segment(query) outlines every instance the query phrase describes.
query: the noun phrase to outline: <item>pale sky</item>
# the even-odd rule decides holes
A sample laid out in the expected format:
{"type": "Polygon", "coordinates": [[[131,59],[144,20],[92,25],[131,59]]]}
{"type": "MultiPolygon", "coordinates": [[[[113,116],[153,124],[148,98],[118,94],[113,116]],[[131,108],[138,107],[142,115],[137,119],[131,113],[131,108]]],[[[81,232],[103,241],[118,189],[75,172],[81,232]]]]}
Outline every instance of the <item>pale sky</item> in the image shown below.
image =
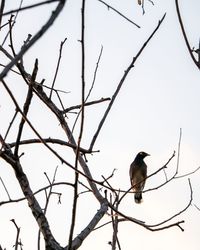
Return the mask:
{"type": "MultiPolygon", "coordinates": [[[[135,156],[141,149],[152,155],[145,159],[149,175],[164,165],[178,146],[180,128],[182,128],[182,134],[179,175],[183,175],[193,171],[200,165],[200,124],[199,113],[200,73],[189,56],[178,22],[174,1],[154,1],[154,6],[146,0],[146,12],[144,16],[136,0],[113,0],[105,1],[142,27],[139,29],[96,0],[86,0],[86,92],[90,89],[97,60],[102,46],[103,51],[94,88],[89,100],[95,100],[104,97],[111,97],[124,72],[166,11],[166,17],[160,28],[139,58],[126,80],[105,123],[94,148],[101,151],[88,157],[88,164],[95,180],[102,180],[101,174],[106,177],[112,173],[113,169],[117,169],[111,183],[115,188],[125,190],[129,188],[129,167],[135,156]]],[[[184,233],[176,226],[159,232],[151,232],[131,222],[123,222],[119,224],[119,238],[122,250],[162,250],[174,249],[191,250],[198,250],[200,245],[199,232],[200,213],[194,205],[200,206],[200,187],[199,183],[200,171],[193,175],[174,180],[160,189],[143,194],[144,202],[139,205],[135,204],[133,194],[127,195],[119,209],[127,215],[144,221],[148,224],[156,224],[172,216],[186,207],[190,199],[190,191],[187,178],[190,177],[193,190],[193,201],[188,210],[171,221],[171,223],[183,220],[184,233]]],[[[38,82],[45,78],[45,85],[51,86],[53,79],[61,41],[68,37],[63,49],[61,64],[55,88],[70,92],[61,96],[65,108],[81,103],[81,94],[80,31],[80,15],[81,1],[68,0],[64,9],[52,27],[28,52],[24,57],[24,62],[27,72],[32,72],[35,58],[39,58],[38,82]]],[[[11,249],[15,242],[16,230],[10,220],[14,218],[21,229],[20,237],[25,249],[33,250],[37,249],[37,236],[38,228],[25,200],[21,203],[0,206],[0,243],[3,248],[11,249]]],[[[52,178],[56,166],[58,166],[57,181],[73,181],[73,171],[62,164],[42,146],[35,145],[19,148],[25,154],[21,159],[25,172],[30,179],[30,185],[34,191],[48,184],[44,171],[52,178]]],[[[63,247],[67,245],[70,224],[72,189],[68,187],[57,187],[54,192],[62,192],[62,205],[57,204],[58,197],[53,195],[47,214],[54,236],[63,247]]],[[[53,4],[21,12],[18,17],[13,32],[13,38],[16,51],[20,49],[28,34],[34,35],[47,19],[56,5],[53,4]]],[[[29,116],[32,123],[44,138],[50,137],[65,140],[66,136],[55,118],[38,99],[34,97],[29,116]]],[[[191,47],[197,48],[200,36],[199,29],[200,18],[199,14],[200,4],[198,0],[189,1],[183,0],[180,5],[182,16],[191,47]]],[[[75,236],[81,232],[99,208],[99,204],[91,194],[80,195],[75,236]]],[[[87,148],[106,108],[107,102],[86,108],[85,127],[82,146],[87,148]]],[[[93,249],[112,249],[107,243],[112,240],[112,229],[110,224],[92,233],[83,243],[80,250],[93,249]]],[[[14,113],[15,107],[0,84],[0,118],[1,122],[0,133],[4,135],[14,113]]],[[[22,194],[12,169],[0,159],[0,174],[12,198],[20,198],[22,194]]],[[[21,78],[10,73],[5,79],[21,106],[27,93],[27,87],[21,78]]],[[[156,187],[165,180],[164,172],[147,180],[145,189],[156,187]]],[[[61,146],[52,146],[69,162],[74,163],[74,155],[61,146]]],[[[166,171],[168,178],[172,176],[176,168],[177,156],[170,163],[166,171]]],[[[8,142],[15,141],[19,120],[19,116],[8,137],[8,142]]],[[[20,1],[7,0],[5,9],[10,10],[19,5],[20,1]]],[[[22,138],[35,138],[34,134],[27,125],[22,138]]],[[[8,199],[2,184],[0,182],[0,202],[8,199]]],[[[69,113],[68,122],[72,126],[76,116],[69,113]]],[[[42,206],[46,195],[42,193],[37,196],[42,206]]],[[[3,28],[0,40],[1,44],[8,28],[3,28]]],[[[99,225],[111,219],[106,214],[99,225]]],[[[1,54],[1,63],[7,64],[7,59],[1,54]]],[[[36,2],[30,0],[24,2],[24,6],[36,2]]],[[[2,25],[10,18],[5,16],[2,25]]],[[[4,48],[9,50],[8,41],[4,48]]],[[[57,97],[53,95],[54,100],[58,103],[57,97]]],[[[78,125],[75,134],[79,131],[78,125]]]]}

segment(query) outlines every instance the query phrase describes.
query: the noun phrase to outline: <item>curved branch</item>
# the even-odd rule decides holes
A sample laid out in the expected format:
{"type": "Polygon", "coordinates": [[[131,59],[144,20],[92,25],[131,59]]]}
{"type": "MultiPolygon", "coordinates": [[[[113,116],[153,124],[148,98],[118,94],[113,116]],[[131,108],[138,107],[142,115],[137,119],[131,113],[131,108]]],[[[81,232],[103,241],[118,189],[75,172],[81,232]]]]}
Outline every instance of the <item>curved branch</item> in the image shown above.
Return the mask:
{"type": "MultiPolygon", "coordinates": [[[[48,189],[54,186],[65,185],[67,185],[72,187],[75,186],[71,183],[67,182],[56,182],[58,183],[53,183],[38,190],[34,192],[33,193],[32,195],[34,196],[39,193],[48,189]]],[[[0,206],[11,203],[15,203],[26,200],[26,198],[24,197],[22,198],[14,199],[10,199],[6,201],[2,201],[0,202],[0,206]]]]}
{"type": "MultiPolygon", "coordinates": [[[[60,139],[50,138],[43,138],[43,141],[47,143],[49,143],[61,145],[66,146],[71,148],[76,149],[77,146],[73,144],[60,139]]],[[[41,143],[43,142],[39,139],[27,139],[25,140],[21,140],[19,143],[19,145],[33,144],[36,143],[41,143]]],[[[92,153],[99,152],[99,150],[93,151],[92,152],[88,150],[81,147],[79,148],[80,152],[81,152],[85,154],[88,153],[92,153]]],[[[8,144],[11,148],[16,146],[16,142],[12,142],[14,143],[8,143],[8,144]]]]}
{"type": "Polygon", "coordinates": [[[188,50],[191,57],[193,61],[198,68],[199,69],[200,69],[200,65],[198,61],[195,58],[192,52],[192,50],[187,37],[183,23],[182,18],[180,12],[178,0],[175,0],[177,14],[179,22],[183,36],[188,50]]]}
{"type": "Polygon", "coordinates": [[[190,191],[190,199],[188,203],[185,208],[181,210],[169,218],[160,223],[153,225],[149,225],[149,227],[157,227],[166,223],[170,221],[184,212],[191,206],[193,199],[193,193],[192,186],[189,178],[188,180],[190,191]]]}

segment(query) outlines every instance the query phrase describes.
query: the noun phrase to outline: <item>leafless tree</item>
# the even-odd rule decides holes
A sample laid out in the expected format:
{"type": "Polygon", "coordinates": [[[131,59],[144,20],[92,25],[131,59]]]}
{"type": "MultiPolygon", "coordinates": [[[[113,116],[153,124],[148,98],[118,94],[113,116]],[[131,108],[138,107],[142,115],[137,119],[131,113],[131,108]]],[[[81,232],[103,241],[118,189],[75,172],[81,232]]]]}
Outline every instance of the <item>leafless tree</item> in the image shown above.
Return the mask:
{"type": "MultiPolygon", "coordinates": [[[[0,209],[8,205],[12,206],[25,200],[27,204],[27,209],[30,209],[38,227],[37,248],[41,250],[44,241],[45,248],[50,250],[61,249],[70,250],[79,248],[88,235],[111,224],[113,236],[109,243],[112,249],[122,249],[118,235],[119,223],[127,222],[136,224],[150,231],[166,230],[175,227],[184,232],[184,220],[173,221],[191,205],[193,192],[190,180],[188,180],[190,198],[187,205],[170,217],[153,225],[148,224],[121,211],[120,206],[128,194],[132,193],[131,186],[128,190],[113,186],[110,181],[115,177],[115,170],[108,176],[102,175],[102,179],[96,179],[93,174],[89,159],[92,154],[94,159],[96,155],[101,153],[95,149],[95,144],[100,135],[107,118],[111,111],[118,95],[130,72],[134,70],[135,64],[156,33],[161,28],[165,18],[165,14],[160,19],[135,55],[131,55],[129,64],[125,69],[111,96],[102,97],[94,100],[90,100],[91,94],[94,90],[97,76],[103,53],[103,45],[101,48],[96,63],[90,87],[86,84],[86,70],[88,66],[85,33],[87,26],[86,16],[87,10],[87,0],[82,0],[80,13],[81,19],[81,36],[79,41],[81,58],[79,97],[80,102],[75,104],[66,102],[67,97],[73,95],[66,90],[56,88],[60,68],[62,63],[63,49],[67,42],[67,37],[62,41],[58,52],[58,58],[52,83],[46,83],[44,79],[39,82],[40,62],[36,57],[31,73],[27,68],[24,57],[33,45],[40,43],[40,38],[54,26],[54,21],[60,18],[63,9],[67,4],[65,0],[51,0],[25,6],[22,0],[19,7],[5,12],[6,2],[2,0],[0,11],[1,44],[0,49],[2,70],[0,74],[1,90],[5,92],[9,104],[1,102],[1,106],[7,105],[6,132],[0,126],[0,139],[1,145],[0,156],[7,164],[7,168],[11,168],[16,175],[8,177],[16,179],[22,191],[20,199],[10,194],[8,186],[12,180],[1,178],[1,184],[7,196],[7,200],[0,200],[0,209]],[[44,175],[48,183],[35,191],[31,184],[31,176],[26,175],[26,164],[23,159],[25,155],[29,155],[29,164],[33,163],[32,154],[35,148],[30,151],[30,145],[35,145],[39,149],[37,157],[41,160],[44,156],[39,150],[46,148],[48,157],[55,157],[59,166],[60,162],[70,176],[69,182],[57,181],[59,169],[56,165],[52,180],[48,173],[48,166],[44,175]],[[27,33],[27,38],[18,51],[15,47],[15,37],[12,30],[18,25],[17,18],[21,13],[43,7],[44,11],[47,5],[52,5],[54,8],[49,18],[34,36],[27,33]],[[50,198],[56,196],[61,207],[63,203],[62,194],[69,190],[68,201],[68,206],[71,210],[71,218],[66,221],[69,227],[64,247],[56,238],[50,225],[47,211],[51,205],[50,198]],[[63,132],[58,132],[58,136],[48,131],[48,137],[44,136],[39,130],[29,114],[36,100],[48,115],[49,113],[52,120],[57,120],[58,128],[63,132]],[[77,214],[84,214],[79,203],[80,196],[87,202],[86,194],[92,197],[93,203],[97,202],[99,208],[94,214],[89,213],[91,219],[86,222],[79,234],[75,235],[75,227],[77,223],[77,214]],[[85,124],[88,119],[86,109],[90,107],[95,115],[97,105],[106,105],[105,110],[91,138],[87,139],[89,146],[85,146],[84,140],[85,124]],[[25,99],[19,95],[16,86],[19,82],[26,94],[25,99]],[[107,215],[107,222],[102,220],[107,215]]],[[[178,171],[181,140],[181,130],[180,134],[177,153],[173,152],[165,164],[146,178],[150,178],[160,172],[164,172],[166,178],[160,185],[143,191],[148,192],[156,190],[178,178],[183,178],[197,171],[199,169],[180,177],[178,171]],[[166,166],[176,158],[177,163],[173,175],[169,177],[166,166]]],[[[98,4],[102,5],[138,29],[140,26],[120,11],[104,1],[98,0],[98,4]]],[[[23,240],[20,236],[20,222],[12,218],[11,220],[16,230],[16,239],[13,239],[15,249],[25,249],[29,246],[23,246],[23,240]]],[[[190,54],[199,69],[199,62],[194,55],[195,50],[190,47],[184,29],[178,6],[178,1],[176,1],[177,11],[183,34],[190,54]]],[[[50,122],[45,122],[46,114],[44,114],[44,119],[39,118],[36,124],[45,123],[47,131],[50,122]]],[[[145,0],[133,3],[140,5],[144,13],[145,0]]],[[[145,1],[149,3],[153,5],[153,1],[145,1]]],[[[63,214],[63,220],[65,220],[65,214],[63,214]]],[[[55,210],[55,214],[60,213],[55,210]]]]}

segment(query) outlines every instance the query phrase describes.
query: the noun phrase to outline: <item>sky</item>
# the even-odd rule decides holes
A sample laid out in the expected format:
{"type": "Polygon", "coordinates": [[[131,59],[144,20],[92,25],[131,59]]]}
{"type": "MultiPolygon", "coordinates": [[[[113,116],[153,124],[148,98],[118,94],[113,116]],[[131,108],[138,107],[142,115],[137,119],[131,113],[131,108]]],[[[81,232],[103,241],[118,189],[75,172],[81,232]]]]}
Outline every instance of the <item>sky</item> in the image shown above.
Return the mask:
{"type": "MultiPolygon", "coordinates": [[[[139,25],[140,29],[124,19],[98,1],[86,0],[85,40],[86,56],[86,93],[90,90],[98,56],[103,45],[103,51],[97,73],[95,84],[90,97],[90,101],[112,96],[125,70],[166,12],[166,17],[158,31],[137,60],[126,80],[111,110],[93,149],[101,151],[88,156],[88,164],[95,180],[102,180],[102,175],[107,177],[116,169],[114,176],[109,182],[117,189],[125,190],[130,187],[129,178],[129,167],[138,151],[145,151],[152,155],[145,159],[149,175],[164,165],[176,150],[176,155],[167,167],[166,172],[168,179],[174,174],[177,164],[177,152],[181,128],[182,132],[180,151],[179,176],[192,172],[200,166],[200,121],[198,115],[200,111],[199,99],[200,87],[199,81],[200,73],[189,56],[179,25],[174,1],[154,1],[154,5],[145,0],[145,15],[136,0],[105,1],[139,25]]],[[[184,220],[184,232],[175,227],[157,232],[151,232],[131,222],[120,222],[118,234],[122,249],[129,250],[135,249],[166,250],[170,249],[195,250],[199,249],[199,230],[200,213],[195,206],[200,207],[199,186],[200,171],[192,175],[175,179],[160,189],[144,193],[144,202],[139,205],[134,203],[133,194],[128,194],[120,206],[120,211],[135,218],[143,220],[148,224],[156,224],[172,216],[186,207],[190,199],[189,176],[192,185],[193,195],[192,205],[183,213],[171,221],[173,223],[184,220]]],[[[55,87],[69,93],[60,93],[64,107],[69,107],[81,103],[81,48],[80,43],[81,1],[68,0],[64,9],[51,28],[25,55],[23,59],[26,70],[31,73],[37,57],[39,61],[38,83],[44,78],[46,86],[51,86],[59,53],[60,42],[67,38],[63,48],[61,63],[55,87]]],[[[31,187],[35,191],[48,184],[44,171],[51,179],[57,166],[57,181],[72,181],[74,175],[72,170],[62,164],[41,145],[20,146],[20,152],[25,152],[21,160],[25,172],[29,178],[31,187]]],[[[21,229],[20,237],[25,249],[36,250],[38,229],[25,200],[24,201],[19,203],[0,206],[0,243],[3,248],[11,249],[15,242],[16,230],[10,220],[14,218],[21,229]]],[[[59,187],[55,188],[55,192],[62,192],[61,204],[58,204],[58,196],[53,194],[47,213],[52,230],[57,240],[63,246],[67,245],[71,213],[72,191],[71,187],[59,187]]],[[[56,5],[52,4],[21,12],[18,16],[13,31],[14,48],[19,51],[28,34],[34,35],[47,19],[56,5]]],[[[34,96],[29,115],[32,123],[43,137],[67,139],[56,119],[38,99],[34,96]]],[[[198,0],[189,1],[183,0],[180,5],[183,20],[191,47],[198,48],[199,36],[199,12],[200,4],[198,0]]],[[[104,113],[108,103],[106,102],[86,108],[82,146],[88,148],[94,133],[104,113]]],[[[91,194],[80,194],[75,235],[79,234],[99,208],[99,204],[91,194]]],[[[112,238],[112,227],[108,225],[92,233],[84,242],[80,249],[112,249],[108,243],[112,238]]],[[[15,108],[2,85],[0,85],[0,117],[1,123],[0,132],[3,136],[14,114],[15,108]]],[[[0,175],[13,199],[22,197],[22,193],[11,168],[1,158],[0,163],[0,175]]],[[[28,90],[20,76],[10,72],[5,79],[19,103],[22,106],[28,90]]],[[[145,189],[154,188],[165,180],[165,173],[161,172],[147,180],[145,189]]],[[[74,163],[74,154],[64,147],[52,145],[69,162],[74,163]]],[[[8,136],[7,143],[15,140],[20,116],[18,116],[8,136]]],[[[18,6],[20,1],[7,0],[5,10],[11,10],[18,6]]],[[[27,125],[22,138],[35,138],[34,134],[27,125]]],[[[0,202],[8,199],[2,183],[0,183],[0,202]]],[[[72,128],[76,114],[68,114],[67,122],[72,128]]],[[[37,197],[44,207],[45,194],[41,192],[37,197]]],[[[8,64],[8,59],[1,53],[1,64],[8,64]]],[[[7,31],[7,26],[1,32],[1,45],[7,31]]],[[[99,225],[110,220],[110,216],[106,214],[99,225]]],[[[74,132],[76,137],[80,129],[78,124],[74,132]]],[[[36,1],[24,1],[24,5],[28,5],[36,1]]],[[[59,105],[57,97],[53,94],[53,100],[59,105]]],[[[3,47],[10,51],[7,41],[3,47]]],[[[2,24],[8,20],[8,16],[4,16],[2,24]]]]}

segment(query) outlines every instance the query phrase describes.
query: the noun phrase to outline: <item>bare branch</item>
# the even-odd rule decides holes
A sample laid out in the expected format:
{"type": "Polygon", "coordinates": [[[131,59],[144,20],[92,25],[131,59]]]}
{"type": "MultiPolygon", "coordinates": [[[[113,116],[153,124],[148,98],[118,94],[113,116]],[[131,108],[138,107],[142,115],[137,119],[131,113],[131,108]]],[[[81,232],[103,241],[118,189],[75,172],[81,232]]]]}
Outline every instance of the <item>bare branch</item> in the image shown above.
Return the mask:
{"type": "Polygon", "coordinates": [[[11,219],[11,223],[12,221],[15,226],[17,230],[17,232],[15,244],[14,247],[15,245],[15,250],[19,249],[18,248],[18,245],[21,244],[19,240],[20,229],[17,225],[14,219],[11,219]]]}
{"type": "MultiPolygon", "coordinates": [[[[98,100],[93,101],[84,103],[84,106],[89,106],[103,102],[112,100],[108,97],[109,98],[102,98],[98,100]]],[[[75,109],[80,109],[82,105],[74,105],[76,106],[72,106],[62,111],[63,114],[67,113],[75,109]]]]}
{"type": "Polygon", "coordinates": [[[1,157],[10,164],[15,172],[16,177],[23,193],[27,200],[29,206],[32,211],[34,217],[44,237],[46,245],[47,248],[51,249],[58,248],[58,250],[60,246],[53,236],[51,231],[47,220],[45,215],[42,210],[32,191],[27,177],[23,170],[23,169],[20,163],[9,148],[7,146],[7,151],[5,152],[1,152],[1,157]]]}
{"type": "Polygon", "coordinates": [[[11,200],[11,198],[9,194],[8,189],[7,189],[5,184],[4,183],[3,179],[0,177],[0,180],[7,194],[9,200],[11,200]]]}
{"type": "Polygon", "coordinates": [[[32,45],[36,43],[38,39],[42,37],[45,32],[49,29],[62,10],[65,4],[65,0],[61,0],[63,1],[59,1],[59,2],[55,10],[55,11],[52,12],[52,14],[49,19],[43,27],[35,34],[27,45],[23,47],[20,51],[15,57],[4,69],[0,74],[0,80],[1,80],[6,76],[9,71],[23,56],[31,47],[32,45]]]}
{"type": "Polygon", "coordinates": [[[197,172],[200,168],[200,166],[198,167],[194,170],[190,172],[183,175],[176,176],[175,179],[179,178],[183,178],[193,174],[197,172]]]}
{"type": "Polygon", "coordinates": [[[5,0],[3,0],[1,1],[0,12],[0,31],[2,27],[1,25],[3,13],[5,4],[5,0]]]}
{"type": "MultiPolygon", "coordinates": [[[[44,209],[44,214],[46,215],[47,210],[50,200],[50,198],[52,194],[53,185],[55,182],[56,175],[58,167],[56,167],[54,174],[53,179],[54,180],[50,181],[47,174],[45,173],[44,173],[46,176],[49,182],[50,186],[49,191],[46,198],[46,201],[44,209]]],[[[39,228],[38,237],[38,250],[40,249],[40,238],[41,232],[39,228]]],[[[46,192],[46,189],[45,190],[46,192]]]]}
{"type": "Polygon", "coordinates": [[[103,125],[106,119],[108,114],[109,114],[111,107],[112,107],[115,100],[121,88],[129,73],[134,66],[135,63],[142,52],[159,28],[164,19],[166,15],[167,14],[164,14],[160,21],[159,20],[158,24],[154,30],[146,41],[138,52],[136,56],[134,57],[133,58],[131,62],[125,71],[115,91],[107,108],[106,111],[103,116],[102,120],[100,122],[96,132],[95,133],[92,140],[90,145],[90,149],[92,149],[98,136],[103,125]]]}
{"type": "MultiPolygon", "coordinates": [[[[74,184],[67,182],[55,182],[57,183],[53,183],[40,189],[33,193],[33,197],[34,196],[39,193],[44,191],[54,186],[65,185],[69,186],[74,187],[74,184]]],[[[22,197],[24,198],[12,199],[7,200],[9,201],[2,201],[0,202],[0,206],[11,203],[15,203],[20,202],[26,200],[26,197],[22,197]]]]}
{"type": "MultiPolygon", "coordinates": [[[[5,141],[12,126],[17,115],[18,111],[15,111],[15,112],[11,121],[8,127],[4,137],[4,141],[5,141]]],[[[2,148],[2,146],[0,150],[1,152],[2,148]]],[[[2,145],[3,147],[3,144],[2,145]]]]}
{"type": "MultiPolygon", "coordinates": [[[[85,109],[84,105],[85,101],[85,0],[82,0],[81,15],[81,77],[82,81],[81,88],[81,118],[79,135],[75,155],[76,155],[75,160],[75,169],[78,169],[79,156],[80,152],[79,149],[80,147],[83,134],[84,123],[85,109]]],[[[75,172],[74,192],[73,206],[72,209],[72,217],[70,231],[69,235],[68,248],[71,249],[72,247],[72,242],[75,224],[77,210],[78,194],[78,184],[79,176],[78,172],[75,172]]]]}
{"type": "Polygon", "coordinates": [[[40,3],[29,5],[30,6],[20,7],[20,8],[5,12],[4,14],[3,12],[4,17],[6,15],[9,15],[13,13],[29,9],[40,6],[46,4],[47,4],[51,3],[56,2],[61,0],[48,0],[40,3]]]}
{"type": "Polygon", "coordinates": [[[67,38],[65,38],[60,44],[59,56],[58,59],[55,73],[51,88],[49,99],[50,98],[51,100],[52,94],[54,87],[58,72],[59,68],[62,55],[62,51],[64,43],[66,42],[67,38]]]}
{"type": "MultiPolygon", "coordinates": [[[[35,81],[38,69],[38,60],[36,59],[30,83],[28,90],[26,99],[24,104],[23,111],[24,116],[27,116],[31,102],[33,96],[32,83],[35,81]]],[[[19,144],[22,134],[23,129],[25,122],[25,120],[23,116],[19,125],[18,135],[17,136],[15,148],[14,154],[17,158],[18,154],[19,144]]]]}
{"type": "Polygon", "coordinates": [[[192,52],[194,51],[192,50],[187,37],[183,23],[182,18],[180,13],[179,4],[178,0],[175,0],[177,14],[179,22],[181,29],[186,45],[186,46],[193,61],[198,68],[199,69],[200,69],[200,65],[199,63],[194,56],[192,52]]]}
{"type": "Polygon", "coordinates": [[[153,225],[149,225],[149,227],[157,227],[166,223],[170,221],[184,212],[191,206],[193,198],[193,193],[192,186],[189,178],[188,180],[190,191],[190,199],[186,207],[169,218],[157,224],[153,225]]]}
{"type": "MultiPolygon", "coordinates": [[[[16,22],[18,15],[19,12],[17,10],[13,21],[8,32],[5,37],[2,43],[2,47],[4,45],[7,39],[9,34],[13,27],[16,22]]],[[[24,0],[21,0],[19,4],[19,8],[21,8],[23,1],[24,0]]],[[[8,23],[10,24],[10,20],[8,23]]]]}
{"type": "Polygon", "coordinates": [[[97,0],[100,2],[106,6],[107,6],[108,10],[111,9],[122,17],[126,20],[134,25],[138,28],[142,28],[140,26],[128,18],[120,12],[114,8],[112,7],[108,4],[101,0],[97,0]]]}
{"type": "MultiPolygon", "coordinates": [[[[31,139],[21,140],[19,143],[19,145],[33,144],[36,143],[42,143],[42,142],[43,141],[47,143],[57,144],[70,147],[71,148],[76,149],[77,146],[63,140],[52,138],[43,138],[42,141],[41,140],[39,139],[31,139]]],[[[83,149],[85,148],[80,147],[79,151],[85,154],[90,153],[88,154],[95,153],[99,152],[99,150],[94,151],[90,151],[87,149],[83,149]]],[[[9,143],[9,145],[11,148],[15,146],[16,144],[16,142],[12,142],[14,143],[9,143]]]]}
{"type": "Polygon", "coordinates": [[[103,51],[103,46],[101,46],[101,48],[99,56],[97,61],[96,66],[93,77],[93,79],[90,90],[89,91],[86,98],[85,99],[85,104],[84,104],[86,107],[86,103],[91,94],[92,90],[93,90],[96,79],[98,69],[100,61],[103,51]]]}

